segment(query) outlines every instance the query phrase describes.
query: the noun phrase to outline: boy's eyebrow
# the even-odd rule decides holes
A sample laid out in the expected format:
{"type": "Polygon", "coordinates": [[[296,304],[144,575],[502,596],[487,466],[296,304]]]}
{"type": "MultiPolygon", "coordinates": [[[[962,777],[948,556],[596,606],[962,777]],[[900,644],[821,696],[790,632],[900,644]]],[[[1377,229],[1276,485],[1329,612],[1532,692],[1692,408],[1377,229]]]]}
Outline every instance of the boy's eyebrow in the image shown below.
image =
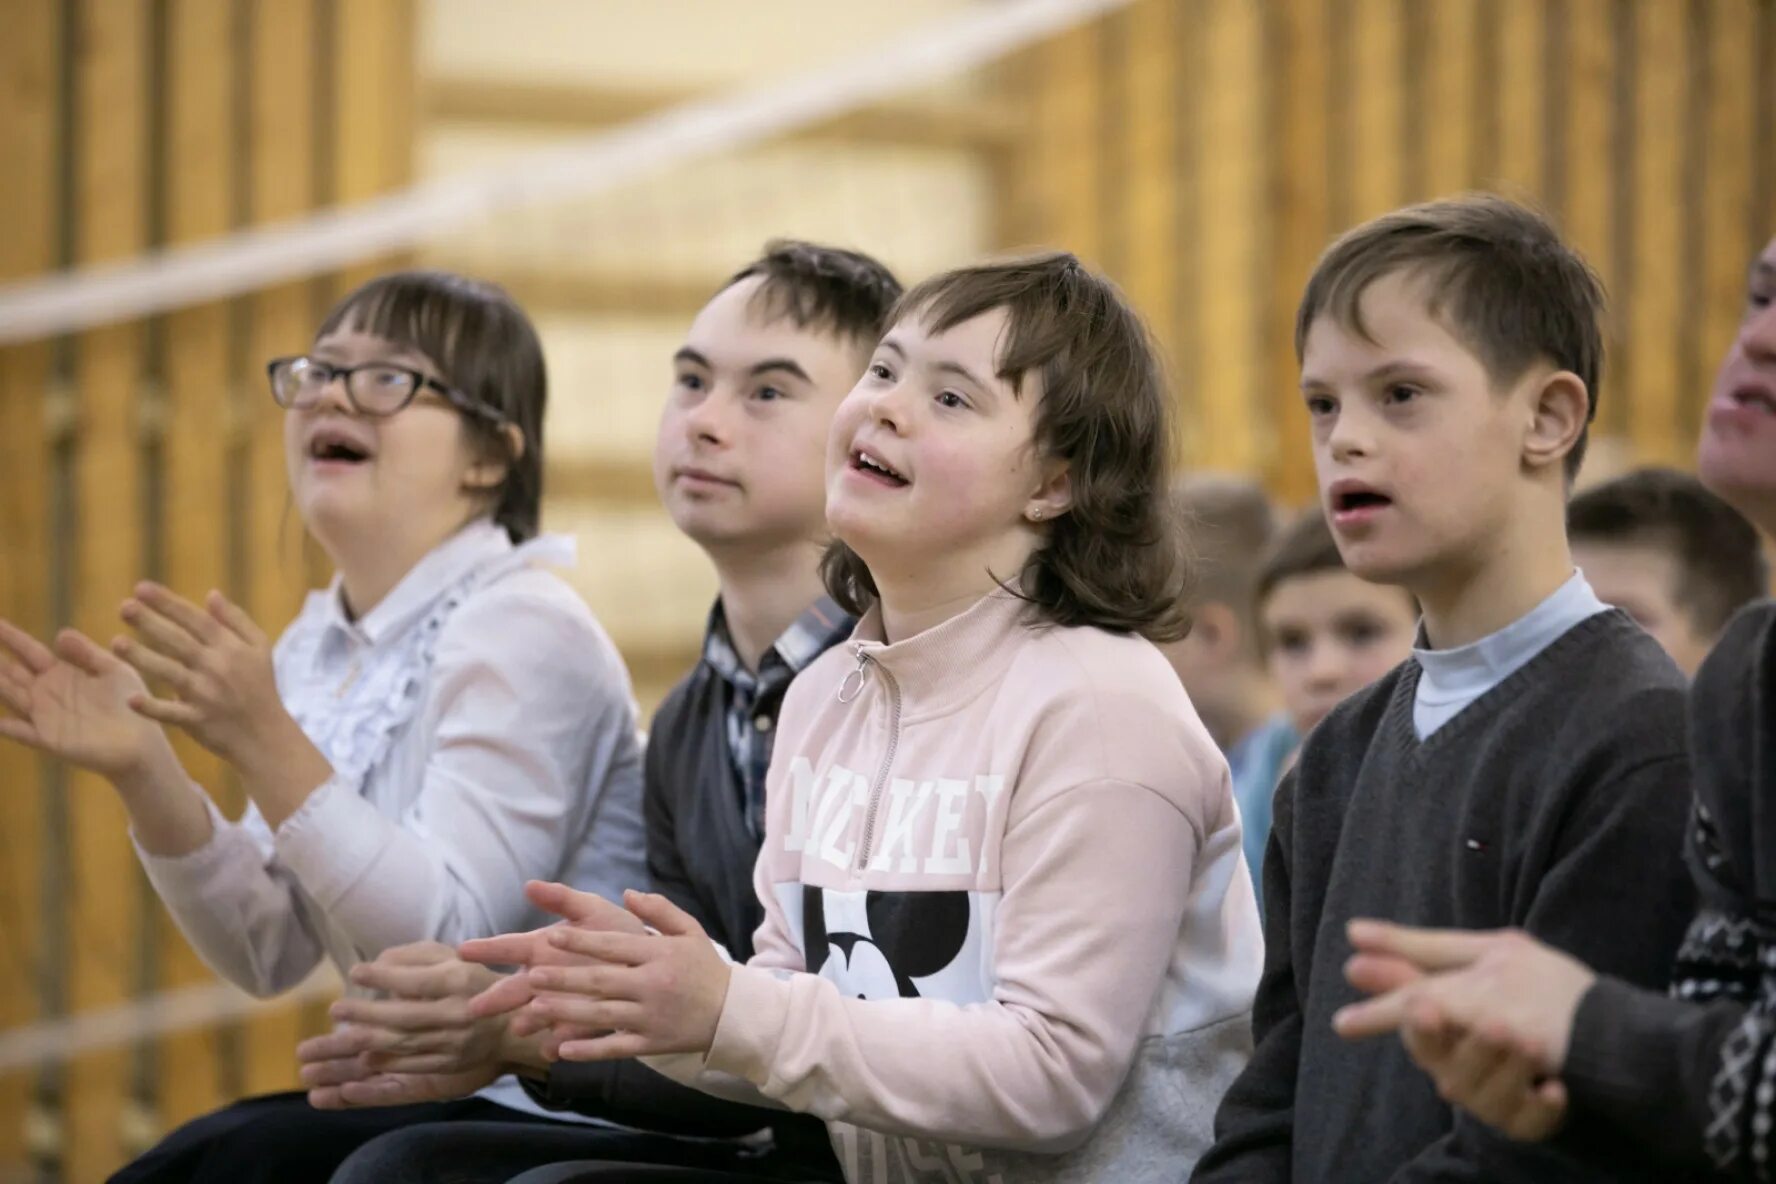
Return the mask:
{"type": "Polygon", "coordinates": [[[707,358],[690,346],[683,346],[675,353],[673,359],[675,363],[682,362],[689,363],[707,369],[713,369],[707,358]]]}
{"type": "Polygon", "coordinates": [[[760,361],[750,368],[749,374],[754,377],[774,371],[783,371],[805,382],[813,382],[810,377],[799,363],[789,357],[777,357],[760,361]]]}
{"type": "Polygon", "coordinates": [[[1760,258],[1754,262],[1752,270],[1753,276],[1770,277],[1776,277],[1776,261],[1760,258]]]}
{"type": "MultiPolygon", "coordinates": [[[[1370,369],[1360,376],[1365,384],[1390,375],[1406,374],[1411,375],[1433,373],[1433,367],[1411,359],[1391,359],[1370,369]]],[[[1305,390],[1329,385],[1326,380],[1304,371],[1300,377],[1300,387],[1305,390]]]]}
{"type": "Polygon", "coordinates": [[[898,341],[891,336],[886,336],[880,342],[877,348],[891,350],[904,359],[905,355],[905,351],[898,341]]]}

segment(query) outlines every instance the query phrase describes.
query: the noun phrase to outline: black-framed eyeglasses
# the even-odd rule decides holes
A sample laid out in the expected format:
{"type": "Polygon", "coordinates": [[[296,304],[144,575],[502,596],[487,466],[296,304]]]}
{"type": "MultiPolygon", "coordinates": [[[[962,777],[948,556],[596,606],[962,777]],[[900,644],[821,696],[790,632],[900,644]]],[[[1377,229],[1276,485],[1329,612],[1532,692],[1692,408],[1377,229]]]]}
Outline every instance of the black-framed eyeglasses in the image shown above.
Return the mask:
{"type": "Polygon", "coordinates": [[[389,363],[370,363],[354,366],[339,366],[306,355],[273,359],[266,365],[274,402],[289,410],[308,410],[318,405],[328,385],[342,379],[348,400],[358,413],[374,417],[392,416],[409,405],[423,389],[435,392],[459,410],[498,426],[507,422],[504,414],[417,370],[389,363]]]}

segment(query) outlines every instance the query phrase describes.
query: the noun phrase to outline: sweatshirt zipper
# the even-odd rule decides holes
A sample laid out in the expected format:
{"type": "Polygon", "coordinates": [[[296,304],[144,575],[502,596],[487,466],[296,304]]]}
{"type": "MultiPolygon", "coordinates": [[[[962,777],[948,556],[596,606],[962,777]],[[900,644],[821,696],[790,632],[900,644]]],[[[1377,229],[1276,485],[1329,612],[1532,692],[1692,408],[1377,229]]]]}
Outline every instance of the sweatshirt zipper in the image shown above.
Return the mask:
{"type": "MultiPolygon", "coordinates": [[[[900,729],[901,707],[901,695],[897,682],[890,672],[873,661],[867,653],[858,652],[858,666],[851,674],[858,679],[857,692],[847,699],[842,685],[840,695],[841,702],[848,702],[860,693],[867,666],[874,664],[881,674],[889,691],[890,723],[887,748],[873,783],[867,800],[864,830],[853,870],[861,871],[866,867],[872,851],[881,796],[896,753],[900,729]]],[[[848,676],[846,686],[852,681],[848,676]]]]}

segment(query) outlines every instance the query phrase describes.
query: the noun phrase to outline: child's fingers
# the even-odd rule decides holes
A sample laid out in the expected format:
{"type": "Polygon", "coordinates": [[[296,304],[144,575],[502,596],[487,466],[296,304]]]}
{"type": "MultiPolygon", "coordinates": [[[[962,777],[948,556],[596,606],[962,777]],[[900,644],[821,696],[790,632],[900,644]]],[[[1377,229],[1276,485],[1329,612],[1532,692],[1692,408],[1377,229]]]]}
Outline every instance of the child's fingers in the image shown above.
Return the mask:
{"type": "Polygon", "coordinates": [[[472,1017],[482,1018],[504,1014],[518,1009],[531,1001],[534,993],[525,976],[521,973],[503,978],[469,1000],[467,1010],[472,1017]]]}
{"type": "Polygon", "coordinates": [[[1409,961],[1422,970],[1433,971],[1458,969],[1469,965],[1491,946],[1496,934],[1408,927],[1375,920],[1357,919],[1348,923],[1347,934],[1354,947],[1363,952],[1391,955],[1409,961]]]}
{"type": "Polygon", "coordinates": [[[146,580],[135,587],[135,599],[182,630],[196,641],[208,645],[220,638],[220,627],[214,619],[196,605],[161,585],[146,580]]]}
{"type": "Polygon", "coordinates": [[[258,648],[264,648],[269,645],[269,639],[244,610],[217,591],[211,591],[205,601],[205,606],[211,617],[248,644],[258,648]]]}
{"type": "Polygon", "coordinates": [[[188,667],[163,656],[153,650],[126,637],[118,637],[112,640],[112,652],[120,659],[128,663],[146,678],[160,681],[182,695],[190,690],[192,675],[188,667]]]}
{"type": "Polygon", "coordinates": [[[43,674],[55,666],[55,656],[50,649],[33,637],[4,618],[0,618],[0,645],[16,657],[33,674],[43,674]]]}
{"type": "Polygon", "coordinates": [[[537,995],[528,1006],[535,1014],[548,1019],[552,1026],[567,1024],[598,1031],[623,1029],[634,1030],[646,1026],[647,1011],[641,1004],[622,1000],[599,999],[567,994],[537,995]]]}
{"type": "Polygon", "coordinates": [[[352,1058],[368,1049],[368,1034],[359,1029],[351,1027],[342,1027],[331,1032],[304,1040],[297,1047],[296,1054],[299,1062],[315,1063],[352,1058]]]}
{"type": "Polygon", "coordinates": [[[33,748],[43,748],[44,741],[32,725],[20,719],[0,717],[0,737],[20,743],[33,748]]]}
{"type": "Polygon", "coordinates": [[[182,727],[192,727],[202,722],[205,716],[199,709],[190,704],[137,694],[130,698],[129,706],[138,714],[161,723],[182,727]]]}
{"type": "Polygon", "coordinates": [[[594,1061],[628,1059],[646,1055],[653,1050],[647,1038],[631,1032],[612,1032],[605,1035],[587,1039],[564,1041],[556,1048],[557,1059],[571,1061],[594,1061]]]}
{"type": "Polygon", "coordinates": [[[186,665],[195,664],[204,647],[196,637],[164,615],[137,601],[125,601],[120,616],[135,630],[145,644],[154,650],[186,665]]]}
{"type": "Polygon", "coordinates": [[[550,930],[547,935],[549,944],[553,948],[604,962],[619,963],[625,965],[639,965],[649,960],[657,954],[661,938],[656,936],[606,932],[590,932],[570,926],[563,926],[550,930]]]}
{"type": "Polygon", "coordinates": [[[1422,972],[1405,960],[1387,955],[1359,953],[1350,957],[1345,966],[1345,977],[1354,987],[1368,995],[1385,994],[1417,981],[1422,977],[1422,972]]]}
{"type": "Polygon", "coordinates": [[[629,912],[641,921],[661,933],[671,936],[703,936],[702,928],[695,918],[661,894],[627,890],[624,895],[624,903],[629,912]]]}
{"type": "Polygon", "coordinates": [[[54,651],[64,660],[90,676],[101,677],[116,667],[116,660],[105,650],[80,631],[69,628],[61,630],[54,639],[54,651]]]}
{"type": "Polygon", "coordinates": [[[596,894],[574,889],[560,883],[532,880],[525,885],[525,893],[528,899],[539,908],[589,929],[636,933],[646,932],[646,926],[623,907],[596,894]]]}

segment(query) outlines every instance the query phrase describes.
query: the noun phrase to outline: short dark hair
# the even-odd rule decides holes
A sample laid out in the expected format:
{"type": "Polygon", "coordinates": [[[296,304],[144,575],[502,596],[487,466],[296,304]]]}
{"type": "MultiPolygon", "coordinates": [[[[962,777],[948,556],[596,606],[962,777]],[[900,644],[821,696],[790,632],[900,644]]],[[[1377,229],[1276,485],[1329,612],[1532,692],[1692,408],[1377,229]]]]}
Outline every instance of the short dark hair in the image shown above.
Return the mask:
{"type": "MultiPolygon", "coordinates": [[[[1142,322],[1109,281],[1087,270],[1069,253],[1048,253],[954,270],[929,279],[904,295],[890,323],[916,318],[938,334],[999,308],[1008,319],[996,373],[1018,392],[1029,375],[1039,376],[1041,396],[1034,414],[1034,446],[1040,455],[1065,460],[1069,466],[1072,506],[1047,526],[1047,540],[1030,557],[1013,587],[1053,624],[1093,626],[1165,641],[1184,636],[1190,619],[1182,597],[1187,571],[1184,549],[1166,498],[1173,442],[1171,402],[1154,348],[1142,322]]],[[[845,608],[859,614],[878,598],[868,567],[843,542],[833,542],[821,565],[829,593],[845,608]]]]}
{"type": "Polygon", "coordinates": [[[1569,506],[1568,523],[1571,538],[1609,544],[1638,544],[1663,548],[1675,558],[1680,572],[1674,597],[1700,635],[1716,636],[1740,607],[1767,594],[1770,575],[1757,530],[1735,509],[1705,488],[1697,478],[1668,468],[1641,468],[1575,495],[1569,506]]]}
{"type": "Polygon", "coordinates": [[[1424,277],[1431,286],[1430,314],[1444,318],[1448,327],[1481,361],[1495,387],[1515,382],[1538,358],[1550,361],[1581,379],[1587,392],[1587,422],[1565,463],[1569,479],[1579,471],[1596,411],[1604,352],[1601,326],[1606,294],[1596,274],[1545,218],[1526,206],[1493,194],[1471,194],[1398,209],[1357,227],[1336,240],[1317,263],[1297,310],[1295,345],[1299,360],[1313,322],[1324,315],[1367,338],[1360,314],[1361,296],[1374,281],[1407,269],[1424,277]]]}
{"type": "Polygon", "coordinates": [[[1188,547],[1194,579],[1187,601],[1194,607],[1213,602],[1226,605],[1235,614],[1251,652],[1257,653],[1253,591],[1258,570],[1277,527],[1275,508],[1262,485],[1251,478],[1219,474],[1200,474],[1176,483],[1172,492],[1173,509],[1188,547]]]}
{"type": "Polygon", "coordinates": [[[444,271],[414,270],[386,274],[368,281],[335,304],[316,332],[315,341],[348,327],[379,336],[424,355],[438,369],[441,379],[470,399],[497,412],[522,435],[522,453],[512,457],[509,441],[497,425],[466,414],[462,418],[480,446],[507,463],[506,475],[492,495],[492,517],[516,543],[534,537],[538,530],[544,466],[543,431],[547,394],[547,374],[541,345],[530,319],[507,293],[495,284],[444,271]]]}
{"type": "Polygon", "coordinates": [[[1342,571],[1347,569],[1325,517],[1320,508],[1314,507],[1302,512],[1279,531],[1259,563],[1253,585],[1252,606],[1255,614],[1262,611],[1262,607],[1279,585],[1287,580],[1325,571],[1342,571]]]}
{"type": "Polygon", "coordinates": [[[762,310],[772,318],[787,318],[799,328],[818,327],[873,349],[887,329],[891,312],[903,294],[903,287],[888,267],[862,252],[788,239],[768,241],[761,256],[732,275],[720,290],[756,276],[763,279],[753,298],[762,302],[762,310]]]}

